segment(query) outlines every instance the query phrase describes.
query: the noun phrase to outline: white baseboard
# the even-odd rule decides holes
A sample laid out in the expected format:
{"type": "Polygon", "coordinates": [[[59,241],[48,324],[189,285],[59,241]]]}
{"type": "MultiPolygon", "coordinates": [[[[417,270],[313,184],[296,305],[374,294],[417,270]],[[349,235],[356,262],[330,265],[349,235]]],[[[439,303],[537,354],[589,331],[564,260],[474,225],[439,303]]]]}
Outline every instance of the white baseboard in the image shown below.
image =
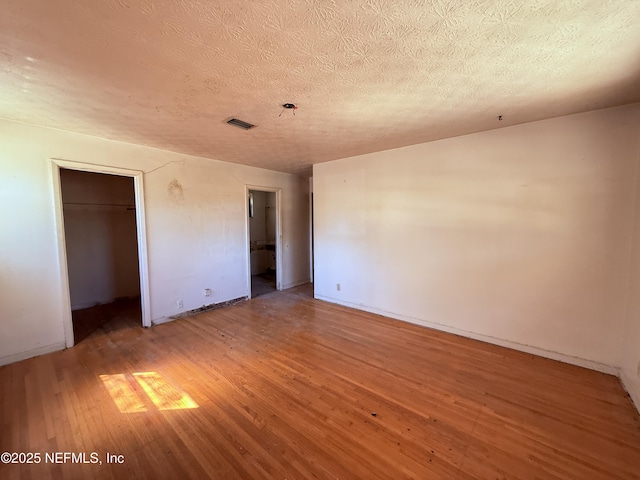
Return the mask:
{"type": "Polygon", "coordinates": [[[309,279],[304,279],[302,280],[296,281],[282,286],[282,290],[286,290],[287,289],[292,288],[309,283],[309,279]]]}
{"type": "Polygon", "coordinates": [[[66,347],[65,342],[60,342],[45,346],[39,348],[2,357],[0,357],[0,366],[25,360],[34,357],[46,354],[65,349],[66,347]]]}
{"type": "Polygon", "coordinates": [[[572,356],[536,347],[490,336],[453,327],[386,311],[333,298],[320,295],[314,295],[316,299],[338,304],[352,308],[427,327],[465,337],[501,346],[555,360],[612,375],[619,376],[619,368],[590,360],[572,356]]]}
{"type": "Polygon", "coordinates": [[[161,318],[153,319],[151,321],[151,325],[153,326],[162,324],[170,322],[176,319],[176,317],[159,317],[161,318]]]}

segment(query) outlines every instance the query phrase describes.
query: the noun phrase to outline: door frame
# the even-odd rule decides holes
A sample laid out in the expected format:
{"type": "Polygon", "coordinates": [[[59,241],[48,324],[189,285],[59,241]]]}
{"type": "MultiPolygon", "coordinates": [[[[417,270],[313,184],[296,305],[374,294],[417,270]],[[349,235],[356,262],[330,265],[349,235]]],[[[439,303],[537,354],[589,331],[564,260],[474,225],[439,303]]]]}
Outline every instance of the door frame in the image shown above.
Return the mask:
{"type": "Polygon", "coordinates": [[[276,197],[276,289],[278,291],[282,290],[282,240],[281,203],[282,190],[281,188],[252,185],[245,185],[244,199],[246,224],[245,225],[245,241],[247,260],[247,285],[248,299],[252,298],[251,285],[250,228],[249,205],[249,195],[250,191],[257,191],[275,193],[276,197]]]}
{"type": "Polygon", "coordinates": [[[142,327],[151,327],[150,297],[145,214],[143,175],[142,171],[65,160],[53,158],[50,160],[55,210],[54,214],[57,234],[57,248],[62,301],[62,319],[65,336],[65,344],[68,349],[74,345],[73,323],[72,318],[66,245],[60,173],[61,168],[66,169],[128,177],[132,178],[134,184],[135,206],[137,236],[138,262],[140,282],[142,321],[142,327]]]}

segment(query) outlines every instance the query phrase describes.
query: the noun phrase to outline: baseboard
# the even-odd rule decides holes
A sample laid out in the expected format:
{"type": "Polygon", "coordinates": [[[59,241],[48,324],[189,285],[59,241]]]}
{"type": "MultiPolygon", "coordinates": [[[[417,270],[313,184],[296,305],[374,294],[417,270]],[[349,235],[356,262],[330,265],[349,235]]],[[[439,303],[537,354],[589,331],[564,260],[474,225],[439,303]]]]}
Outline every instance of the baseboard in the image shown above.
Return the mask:
{"type": "Polygon", "coordinates": [[[133,299],[140,298],[140,295],[135,295],[133,296],[123,296],[117,297],[107,300],[102,301],[84,302],[76,304],[71,304],[71,311],[74,311],[89,308],[100,305],[104,305],[113,303],[124,300],[129,300],[133,299]]]}
{"type": "Polygon", "coordinates": [[[81,303],[73,304],[71,306],[71,311],[74,311],[93,307],[102,304],[99,302],[85,302],[81,303]]]}
{"type": "Polygon", "coordinates": [[[620,369],[620,373],[619,376],[624,389],[626,390],[630,397],[639,414],[640,414],[640,381],[634,380],[628,375],[624,369],[620,369]]]}
{"type": "Polygon", "coordinates": [[[247,300],[249,298],[246,296],[208,305],[204,305],[196,309],[189,310],[170,317],[166,317],[151,321],[154,326],[155,325],[166,323],[173,320],[189,317],[201,313],[233,305],[247,300]]]}
{"type": "Polygon", "coordinates": [[[313,295],[316,299],[333,303],[407,322],[469,338],[540,356],[604,373],[616,376],[619,376],[619,369],[615,367],[590,360],[572,356],[520,343],[457,328],[442,324],[427,321],[370,307],[320,295],[313,295]]]}
{"type": "Polygon", "coordinates": [[[178,317],[159,317],[159,318],[151,320],[151,326],[161,325],[162,324],[170,322],[177,318],[178,317]]]}
{"type": "Polygon", "coordinates": [[[49,345],[35,349],[22,352],[11,355],[0,357],[0,366],[25,360],[34,357],[46,354],[65,349],[66,347],[65,342],[59,342],[54,344],[49,345]]]}
{"type": "Polygon", "coordinates": [[[287,289],[292,288],[303,285],[309,283],[309,280],[307,279],[303,279],[305,280],[301,280],[290,283],[282,286],[282,290],[286,290],[287,289]]]}

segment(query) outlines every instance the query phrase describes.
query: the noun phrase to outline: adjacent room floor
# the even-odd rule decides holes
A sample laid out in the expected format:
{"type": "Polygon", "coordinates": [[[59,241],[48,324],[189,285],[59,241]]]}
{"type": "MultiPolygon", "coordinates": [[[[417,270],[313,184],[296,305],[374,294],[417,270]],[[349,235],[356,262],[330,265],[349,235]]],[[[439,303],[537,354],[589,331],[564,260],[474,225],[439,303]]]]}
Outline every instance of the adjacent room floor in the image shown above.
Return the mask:
{"type": "Polygon", "coordinates": [[[256,275],[252,275],[251,280],[251,286],[252,298],[276,291],[276,272],[273,270],[267,270],[267,271],[256,275]]]}
{"type": "Polygon", "coordinates": [[[100,327],[71,349],[0,367],[0,451],[40,453],[38,464],[0,464],[0,478],[203,479],[543,479],[640,479],[640,417],[615,377],[313,299],[308,285],[146,329],[100,327]]]}

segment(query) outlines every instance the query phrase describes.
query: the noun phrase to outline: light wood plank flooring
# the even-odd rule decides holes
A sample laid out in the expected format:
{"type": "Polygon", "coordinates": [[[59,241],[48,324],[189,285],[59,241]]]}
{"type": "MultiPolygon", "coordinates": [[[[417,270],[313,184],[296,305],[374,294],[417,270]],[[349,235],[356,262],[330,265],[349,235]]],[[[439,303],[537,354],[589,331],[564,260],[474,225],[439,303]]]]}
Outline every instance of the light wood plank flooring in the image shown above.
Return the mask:
{"type": "Polygon", "coordinates": [[[616,377],[311,299],[309,285],[151,328],[98,328],[74,348],[0,368],[0,452],[38,452],[40,464],[0,464],[1,479],[183,479],[492,479],[590,479],[640,479],[640,419],[616,377]],[[85,453],[87,463],[75,463],[83,457],[44,457],[55,452],[85,453]],[[107,463],[107,452],[116,456],[125,463],[107,463]]]}

